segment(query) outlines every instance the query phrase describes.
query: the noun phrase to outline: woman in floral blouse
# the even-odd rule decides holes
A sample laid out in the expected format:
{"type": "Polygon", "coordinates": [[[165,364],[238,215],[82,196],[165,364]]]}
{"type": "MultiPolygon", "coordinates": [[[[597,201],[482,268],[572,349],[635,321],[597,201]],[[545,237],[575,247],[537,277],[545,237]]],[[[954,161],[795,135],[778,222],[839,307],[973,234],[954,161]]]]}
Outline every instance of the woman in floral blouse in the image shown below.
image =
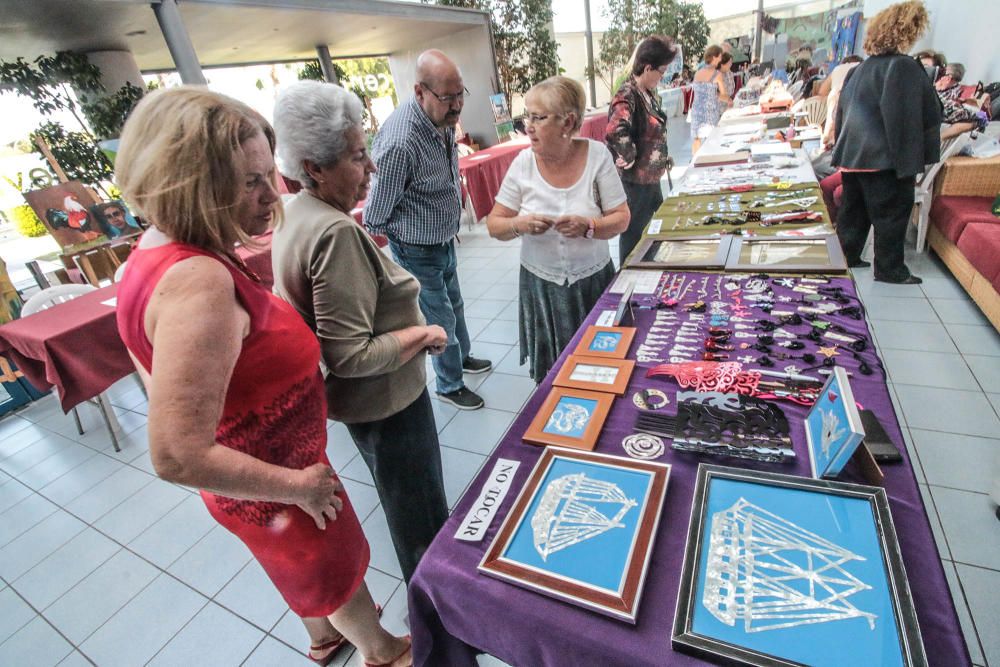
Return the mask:
{"type": "Polygon", "coordinates": [[[631,217],[628,229],[620,235],[619,255],[621,265],[634,248],[651,218],[663,201],[660,180],[668,166],[667,119],[656,91],[666,69],[678,52],[670,37],[652,36],[643,40],[637,48],[631,75],[623,83],[611,103],[605,141],[613,154],[626,194],[631,217]]]}

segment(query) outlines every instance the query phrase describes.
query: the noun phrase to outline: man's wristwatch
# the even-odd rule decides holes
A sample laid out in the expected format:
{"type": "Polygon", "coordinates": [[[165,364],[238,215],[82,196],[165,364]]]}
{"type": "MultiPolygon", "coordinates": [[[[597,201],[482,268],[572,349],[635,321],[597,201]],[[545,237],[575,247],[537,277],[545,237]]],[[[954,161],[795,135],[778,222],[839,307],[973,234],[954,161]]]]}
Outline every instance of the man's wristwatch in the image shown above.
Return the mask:
{"type": "Polygon", "coordinates": [[[585,238],[590,239],[594,238],[595,228],[595,222],[593,218],[588,221],[588,226],[587,230],[585,234],[585,238]]]}

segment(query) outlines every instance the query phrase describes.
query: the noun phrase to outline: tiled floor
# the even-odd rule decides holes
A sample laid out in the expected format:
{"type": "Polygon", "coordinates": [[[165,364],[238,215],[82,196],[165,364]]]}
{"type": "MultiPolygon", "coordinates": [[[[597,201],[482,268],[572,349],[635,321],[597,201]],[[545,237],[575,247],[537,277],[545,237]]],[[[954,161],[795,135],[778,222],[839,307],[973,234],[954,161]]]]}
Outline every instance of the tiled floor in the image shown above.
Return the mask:
{"type": "MultiPolygon", "coordinates": [[[[144,397],[130,378],[108,391],[126,435],[121,454],[113,452],[94,409],[80,408],[87,434],[77,436],[71,417],[62,415],[52,395],[0,421],[0,665],[310,665],[302,655],[308,637],[243,545],[214,522],[194,492],[159,480],[153,475],[146,443],[144,397]]],[[[975,664],[1000,666],[1000,528],[985,490],[999,471],[1000,338],[937,260],[927,255],[911,259],[911,268],[926,280],[921,288],[874,284],[869,270],[856,275],[890,379],[903,430],[917,462],[917,474],[975,664]]],[[[476,355],[493,360],[496,369],[468,382],[486,398],[488,408],[471,414],[434,402],[440,434],[448,500],[453,505],[508,427],[534,387],[518,363],[516,315],[518,244],[494,242],[480,229],[463,231],[459,266],[476,355]]],[[[402,634],[406,627],[406,595],[389,541],[385,519],[369,474],[342,424],[330,424],[327,453],[343,477],[372,547],[372,564],[367,579],[374,596],[384,606],[387,627],[402,634]]],[[[672,131],[673,153],[685,161],[684,123],[672,131]]],[[[347,654],[335,664],[361,665],[360,656],[347,654]]]]}

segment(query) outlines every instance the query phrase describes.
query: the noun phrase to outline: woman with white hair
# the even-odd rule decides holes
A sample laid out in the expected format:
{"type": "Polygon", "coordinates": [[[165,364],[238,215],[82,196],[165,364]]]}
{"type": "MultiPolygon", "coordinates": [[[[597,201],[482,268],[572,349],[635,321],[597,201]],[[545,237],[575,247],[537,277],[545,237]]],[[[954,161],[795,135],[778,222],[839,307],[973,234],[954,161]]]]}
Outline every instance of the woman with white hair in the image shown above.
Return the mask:
{"type": "Polygon", "coordinates": [[[425,353],[440,354],[448,342],[443,328],[426,325],[418,304],[420,285],[415,278],[380,250],[350,212],[366,196],[375,166],[368,153],[361,123],[362,106],[355,94],[333,84],[305,81],[286,86],[277,98],[274,114],[278,157],[282,173],[302,184],[304,189],[285,204],[285,220],[274,228],[272,254],[275,292],[295,308],[318,337],[322,352],[329,419],[344,422],[372,475],[387,518],[396,554],[405,579],[409,581],[419,560],[448,516],[437,431],[426,384],[425,353]]]}
{"type": "Polygon", "coordinates": [[[519,295],[520,362],[530,358],[530,377],[540,383],[615,275],[607,241],[628,229],[630,214],[625,192],[610,150],[602,143],[574,136],[581,128],[585,99],[580,83],[563,76],[553,76],[535,85],[525,94],[526,126],[532,150],[521,152],[508,169],[487,222],[490,236],[505,241],[522,237],[519,295]]]}

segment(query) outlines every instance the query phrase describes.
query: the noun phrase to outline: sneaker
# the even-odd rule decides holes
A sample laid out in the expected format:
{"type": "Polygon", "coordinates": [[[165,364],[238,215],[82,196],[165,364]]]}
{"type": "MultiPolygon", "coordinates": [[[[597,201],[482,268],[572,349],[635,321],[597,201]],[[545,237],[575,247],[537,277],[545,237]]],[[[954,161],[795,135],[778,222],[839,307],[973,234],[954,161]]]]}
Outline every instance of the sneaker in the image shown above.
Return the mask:
{"type": "Polygon", "coordinates": [[[488,360],[474,358],[470,355],[464,359],[462,365],[464,373],[474,374],[478,374],[490,371],[492,368],[492,362],[488,360]]]}
{"type": "Polygon", "coordinates": [[[439,400],[450,404],[461,410],[476,410],[484,407],[484,402],[481,397],[466,387],[463,387],[459,389],[448,393],[437,393],[439,400]]]}

